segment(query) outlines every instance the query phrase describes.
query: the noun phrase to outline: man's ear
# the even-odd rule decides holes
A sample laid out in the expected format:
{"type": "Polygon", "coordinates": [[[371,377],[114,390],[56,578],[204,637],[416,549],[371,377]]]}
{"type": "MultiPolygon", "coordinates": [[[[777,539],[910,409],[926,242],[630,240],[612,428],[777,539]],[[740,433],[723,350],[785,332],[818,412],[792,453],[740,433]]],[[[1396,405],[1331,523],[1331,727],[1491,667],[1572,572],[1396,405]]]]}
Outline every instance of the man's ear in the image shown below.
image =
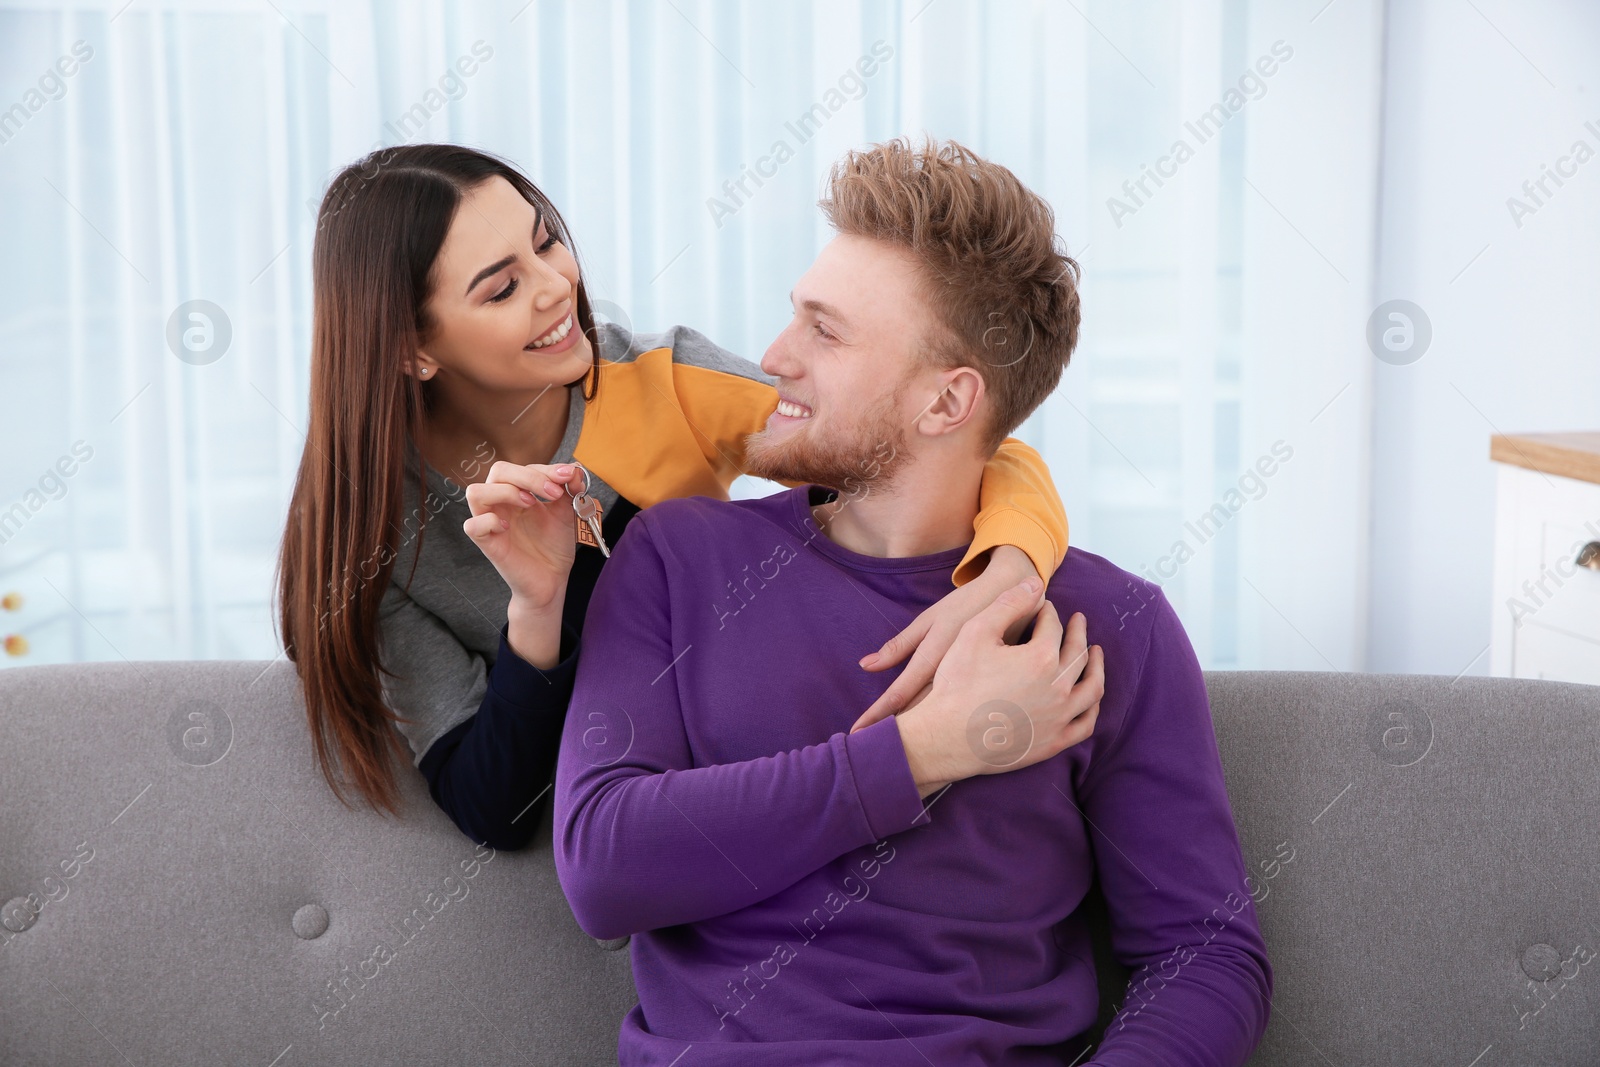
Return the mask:
{"type": "Polygon", "coordinates": [[[935,383],[942,388],[918,419],[924,426],[925,431],[935,435],[953,432],[974,422],[986,394],[986,384],[980,372],[971,367],[957,366],[941,373],[935,383]]]}

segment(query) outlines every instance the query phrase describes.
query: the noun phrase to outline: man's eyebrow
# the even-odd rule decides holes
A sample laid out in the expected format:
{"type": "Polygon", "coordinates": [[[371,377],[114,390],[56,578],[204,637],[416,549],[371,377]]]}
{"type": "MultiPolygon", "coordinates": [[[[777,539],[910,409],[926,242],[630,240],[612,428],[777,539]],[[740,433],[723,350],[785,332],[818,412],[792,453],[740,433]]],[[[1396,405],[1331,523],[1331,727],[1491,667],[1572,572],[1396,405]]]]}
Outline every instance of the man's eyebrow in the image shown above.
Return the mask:
{"type": "MultiPolygon", "coordinates": [[[[837,308],[830,304],[813,299],[807,299],[801,303],[800,307],[817,314],[823,315],[836,320],[841,324],[849,323],[847,317],[837,308]]],[[[792,305],[794,302],[794,295],[792,289],[789,295],[792,305]]]]}
{"type": "MultiPolygon", "coordinates": [[[[517,256],[513,253],[479,272],[470,282],[464,295],[470,295],[471,291],[482,281],[503,269],[516,260],[517,256]]],[[[544,212],[536,206],[536,216],[532,230],[535,239],[544,220],[544,212]]]]}

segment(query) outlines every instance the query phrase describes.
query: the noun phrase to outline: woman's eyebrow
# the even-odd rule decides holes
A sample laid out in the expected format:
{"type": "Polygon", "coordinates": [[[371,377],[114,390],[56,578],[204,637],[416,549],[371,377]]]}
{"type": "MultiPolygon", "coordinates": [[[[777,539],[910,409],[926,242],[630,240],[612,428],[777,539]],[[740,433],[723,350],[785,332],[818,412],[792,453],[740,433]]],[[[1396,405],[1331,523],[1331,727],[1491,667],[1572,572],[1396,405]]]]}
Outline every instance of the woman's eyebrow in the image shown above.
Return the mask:
{"type": "Polygon", "coordinates": [[[493,275],[517,260],[516,254],[512,254],[483,269],[472,279],[464,295],[470,295],[471,291],[483,280],[493,275]]]}
{"type": "MultiPolygon", "coordinates": [[[[464,295],[470,295],[471,291],[482,281],[503,269],[517,259],[516,255],[512,254],[479,272],[470,282],[464,295]]],[[[544,221],[544,212],[536,206],[536,215],[531,235],[534,244],[537,248],[537,235],[544,221]]]]}

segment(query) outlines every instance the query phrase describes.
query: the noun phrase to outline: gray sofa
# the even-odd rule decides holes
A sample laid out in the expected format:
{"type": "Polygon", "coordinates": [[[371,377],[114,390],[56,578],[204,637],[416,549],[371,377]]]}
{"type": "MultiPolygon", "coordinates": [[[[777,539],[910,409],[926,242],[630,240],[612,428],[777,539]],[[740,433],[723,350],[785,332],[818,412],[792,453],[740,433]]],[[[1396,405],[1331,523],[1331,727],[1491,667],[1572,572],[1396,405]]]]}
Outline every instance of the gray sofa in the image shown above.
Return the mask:
{"type": "MultiPolygon", "coordinates": [[[[413,774],[399,821],[340,807],[315,772],[290,665],[280,662],[109,663],[18,668],[0,673],[0,789],[0,1064],[88,1064],[595,1064],[614,1063],[618,1021],[634,999],[627,949],[588,938],[573,922],[553,872],[548,820],[534,848],[515,854],[476,849],[437,811],[413,774]]],[[[1229,790],[1277,979],[1272,1023],[1252,1065],[1600,1065],[1600,966],[1587,966],[1600,941],[1600,688],[1527,681],[1300,673],[1211,673],[1207,679],[1229,790]]],[[[1127,978],[1101,941],[1102,1020],[1109,1016],[1127,978]]]]}

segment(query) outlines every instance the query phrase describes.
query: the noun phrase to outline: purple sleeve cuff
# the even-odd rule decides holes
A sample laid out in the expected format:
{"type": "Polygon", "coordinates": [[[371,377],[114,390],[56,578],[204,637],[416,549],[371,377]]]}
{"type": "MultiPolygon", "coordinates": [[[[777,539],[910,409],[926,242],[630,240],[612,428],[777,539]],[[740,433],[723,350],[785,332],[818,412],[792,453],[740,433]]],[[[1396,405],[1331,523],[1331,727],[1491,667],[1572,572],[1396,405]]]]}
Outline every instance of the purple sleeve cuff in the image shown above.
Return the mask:
{"type": "Polygon", "coordinates": [[[912,775],[900,735],[897,717],[890,716],[856,732],[843,734],[843,746],[864,816],[875,841],[930,821],[912,775]]]}

